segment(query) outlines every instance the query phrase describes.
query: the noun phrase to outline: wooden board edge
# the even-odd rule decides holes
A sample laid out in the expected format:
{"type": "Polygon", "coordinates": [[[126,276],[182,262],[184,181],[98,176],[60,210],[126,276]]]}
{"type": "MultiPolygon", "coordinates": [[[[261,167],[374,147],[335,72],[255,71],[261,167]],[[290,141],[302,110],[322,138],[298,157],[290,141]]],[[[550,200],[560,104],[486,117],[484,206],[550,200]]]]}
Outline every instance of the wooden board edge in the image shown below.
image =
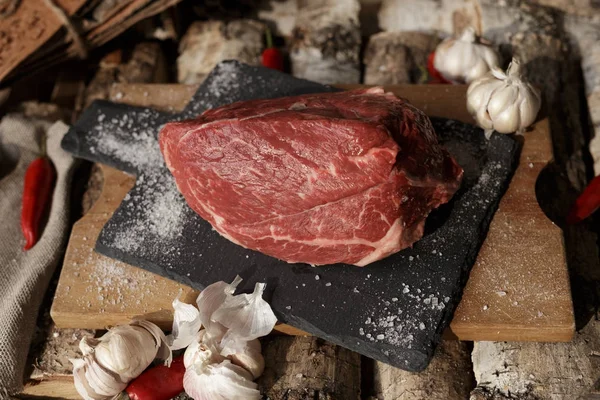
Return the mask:
{"type": "Polygon", "coordinates": [[[65,375],[60,375],[37,380],[30,380],[25,382],[23,390],[18,396],[18,398],[26,399],[49,398],[53,398],[71,400],[81,399],[74,385],[73,376],[65,375]]]}

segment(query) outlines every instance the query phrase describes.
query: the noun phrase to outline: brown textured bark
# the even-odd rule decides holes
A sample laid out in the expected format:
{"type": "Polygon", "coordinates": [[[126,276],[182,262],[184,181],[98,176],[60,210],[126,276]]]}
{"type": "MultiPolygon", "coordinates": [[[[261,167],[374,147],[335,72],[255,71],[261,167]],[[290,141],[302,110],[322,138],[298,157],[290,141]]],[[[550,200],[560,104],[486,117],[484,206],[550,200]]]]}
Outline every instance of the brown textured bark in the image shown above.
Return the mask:
{"type": "Polygon", "coordinates": [[[298,2],[298,12],[296,22],[291,41],[291,51],[290,55],[293,75],[299,77],[326,84],[343,84],[360,83],[360,64],[359,53],[361,41],[361,36],[358,17],[360,8],[358,0],[329,1],[311,0],[303,0],[298,2]]]}
{"type": "Polygon", "coordinates": [[[428,367],[421,373],[414,373],[398,369],[379,362],[375,362],[375,397],[380,400],[410,400],[417,399],[440,400],[465,400],[473,387],[473,379],[470,356],[470,349],[466,342],[452,341],[443,341],[438,347],[432,360],[428,367]]]}
{"type": "Polygon", "coordinates": [[[365,71],[364,84],[383,85],[410,83],[419,83],[426,70],[428,53],[434,51],[439,39],[432,34],[417,32],[382,32],[370,37],[364,57],[365,71]]]}
{"type": "Polygon", "coordinates": [[[263,397],[274,400],[358,400],[360,396],[360,355],[351,351],[313,337],[298,337],[276,336],[263,340],[263,352],[266,367],[264,372],[258,381],[263,397]]]}

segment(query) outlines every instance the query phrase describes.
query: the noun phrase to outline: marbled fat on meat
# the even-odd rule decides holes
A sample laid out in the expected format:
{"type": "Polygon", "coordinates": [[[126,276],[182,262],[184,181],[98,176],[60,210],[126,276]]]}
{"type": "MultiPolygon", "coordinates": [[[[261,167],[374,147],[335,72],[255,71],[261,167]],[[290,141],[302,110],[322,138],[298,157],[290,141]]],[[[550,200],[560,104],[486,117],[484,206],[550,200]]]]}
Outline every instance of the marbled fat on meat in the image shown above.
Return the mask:
{"type": "Polygon", "coordinates": [[[439,145],[429,119],[415,107],[380,88],[241,102],[206,111],[195,120],[166,124],[159,135],[160,147],[166,162],[188,204],[222,235],[237,244],[292,263],[300,262],[316,265],[343,263],[363,266],[410,246],[422,236],[425,220],[431,210],[448,201],[459,187],[463,171],[445,149],[439,145]]]}

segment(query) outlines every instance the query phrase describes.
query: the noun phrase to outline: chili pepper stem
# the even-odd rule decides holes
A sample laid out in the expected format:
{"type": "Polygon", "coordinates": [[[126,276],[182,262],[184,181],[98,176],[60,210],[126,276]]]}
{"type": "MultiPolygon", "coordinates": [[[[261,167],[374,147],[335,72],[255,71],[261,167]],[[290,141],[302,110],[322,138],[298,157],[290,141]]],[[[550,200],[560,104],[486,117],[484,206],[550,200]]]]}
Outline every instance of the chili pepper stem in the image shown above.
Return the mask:
{"type": "Polygon", "coordinates": [[[267,27],[265,31],[266,38],[266,42],[267,48],[271,48],[273,47],[273,43],[272,36],[270,29],[267,27]]]}

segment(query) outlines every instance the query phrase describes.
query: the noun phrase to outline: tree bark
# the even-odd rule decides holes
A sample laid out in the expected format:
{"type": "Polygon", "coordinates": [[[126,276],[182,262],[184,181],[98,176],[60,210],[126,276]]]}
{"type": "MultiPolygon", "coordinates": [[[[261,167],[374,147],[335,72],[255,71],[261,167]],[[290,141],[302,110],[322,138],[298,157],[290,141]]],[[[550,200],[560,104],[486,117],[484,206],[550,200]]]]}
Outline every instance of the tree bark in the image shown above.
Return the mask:
{"type": "Polygon", "coordinates": [[[436,35],[418,32],[382,32],[370,37],[364,57],[365,71],[364,84],[384,85],[414,83],[418,83],[426,70],[427,58],[430,52],[434,51],[439,41],[436,35]]]}
{"type": "Polygon", "coordinates": [[[291,63],[293,75],[299,77],[325,84],[360,83],[360,66],[359,53],[361,41],[361,36],[358,17],[360,6],[358,0],[347,0],[339,1],[301,0],[291,42],[291,63]]]}
{"type": "Polygon", "coordinates": [[[360,396],[360,355],[351,351],[314,337],[302,337],[274,336],[263,340],[263,354],[265,358],[265,371],[258,381],[263,396],[268,399],[305,400],[358,400],[360,396]]]}
{"type": "Polygon", "coordinates": [[[215,21],[196,22],[191,25],[180,43],[179,56],[177,60],[178,72],[178,83],[193,84],[201,83],[216,65],[223,60],[234,59],[252,65],[260,65],[260,58],[263,47],[263,38],[265,33],[266,25],[254,20],[242,19],[229,22],[215,21]]]}
{"type": "Polygon", "coordinates": [[[410,400],[417,399],[440,400],[463,400],[467,398],[474,385],[469,346],[464,342],[448,340],[440,343],[430,364],[423,372],[417,373],[408,372],[379,362],[375,362],[375,390],[374,397],[380,400],[410,400]]]}

